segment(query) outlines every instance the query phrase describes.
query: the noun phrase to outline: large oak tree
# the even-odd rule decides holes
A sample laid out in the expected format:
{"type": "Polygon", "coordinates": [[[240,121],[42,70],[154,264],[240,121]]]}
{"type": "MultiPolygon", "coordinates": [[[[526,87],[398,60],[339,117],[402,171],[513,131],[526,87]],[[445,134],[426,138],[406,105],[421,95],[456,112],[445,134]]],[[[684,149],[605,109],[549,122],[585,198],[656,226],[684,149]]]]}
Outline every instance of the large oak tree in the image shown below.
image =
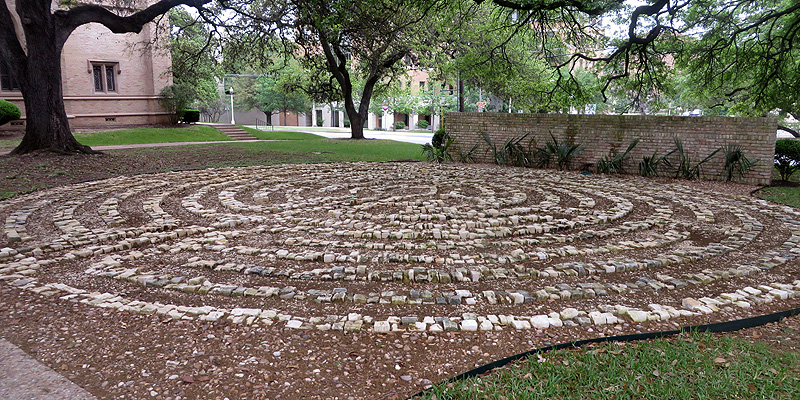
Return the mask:
{"type": "Polygon", "coordinates": [[[199,7],[211,0],[162,0],[129,15],[123,15],[114,8],[93,4],[85,4],[74,6],[55,6],[51,0],[0,0],[0,61],[18,83],[24,100],[26,120],[26,131],[21,143],[11,154],[22,154],[44,149],[66,153],[92,153],[92,149],[77,142],[71,133],[63,100],[61,66],[61,52],[66,41],[74,30],[85,23],[100,23],[115,33],[140,32],[144,25],[174,7],[182,4],[199,7]]]}

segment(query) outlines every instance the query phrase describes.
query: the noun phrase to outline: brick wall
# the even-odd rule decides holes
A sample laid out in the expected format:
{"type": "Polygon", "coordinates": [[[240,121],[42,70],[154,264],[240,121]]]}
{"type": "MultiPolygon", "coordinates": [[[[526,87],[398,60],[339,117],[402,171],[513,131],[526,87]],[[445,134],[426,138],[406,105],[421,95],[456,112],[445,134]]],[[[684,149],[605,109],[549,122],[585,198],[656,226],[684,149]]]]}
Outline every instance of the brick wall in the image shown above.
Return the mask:
{"type": "MultiPolygon", "coordinates": [[[[454,159],[458,159],[458,148],[465,152],[477,143],[479,147],[474,155],[479,162],[493,162],[492,155],[486,143],[481,137],[482,132],[488,134],[494,144],[500,147],[507,139],[529,134],[523,143],[541,147],[550,139],[551,132],[558,140],[571,140],[583,146],[583,152],[573,160],[573,169],[587,163],[593,163],[613,151],[624,151],[633,140],[639,137],[640,141],[625,164],[625,169],[632,174],[638,171],[638,164],[642,157],[657,152],[660,156],[674,149],[674,137],[679,138],[694,163],[700,161],[717,149],[728,144],[739,144],[748,158],[758,160],[758,164],[743,180],[748,183],[767,185],[770,181],[777,126],[776,118],[695,117],[542,114],[466,113],[446,113],[446,127],[447,133],[456,138],[451,148],[454,159]]],[[[721,179],[720,175],[724,161],[723,151],[702,166],[703,179],[721,179]]]]}

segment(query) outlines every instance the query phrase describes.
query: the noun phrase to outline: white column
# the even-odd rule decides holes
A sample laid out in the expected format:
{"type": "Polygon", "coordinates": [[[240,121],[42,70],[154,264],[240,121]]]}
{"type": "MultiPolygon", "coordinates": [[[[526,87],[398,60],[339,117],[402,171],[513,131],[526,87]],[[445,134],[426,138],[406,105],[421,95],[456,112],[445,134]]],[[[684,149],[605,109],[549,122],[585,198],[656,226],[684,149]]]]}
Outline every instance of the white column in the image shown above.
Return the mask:
{"type": "Polygon", "coordinates": [[[412,129],[417,129],[418,117],[418,115],[417,114],[413,114],[409,116],[409,128],[412,129]]]}
{"type": "Polygon", "coordinates": [[[367,117],[368,121],[367,125],[367,129],[372,130],[376,129],[376,118],[377,118],[375,114],[370,112],[367,117]]]}
{"type": "Polygon", "coordinates": [[[393,124],[394,116],[393,114],[388,112],[384,112],[383,119],[382,118],[383,126],[384,130],[390,130],[393,124]]]}

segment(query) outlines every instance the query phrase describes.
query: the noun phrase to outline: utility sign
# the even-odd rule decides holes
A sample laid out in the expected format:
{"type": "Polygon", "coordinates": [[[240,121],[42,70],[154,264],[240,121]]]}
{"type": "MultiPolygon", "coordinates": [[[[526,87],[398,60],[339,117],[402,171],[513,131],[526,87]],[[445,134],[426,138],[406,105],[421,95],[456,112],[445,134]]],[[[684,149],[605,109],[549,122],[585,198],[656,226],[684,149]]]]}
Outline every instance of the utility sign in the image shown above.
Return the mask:
{"type": "Polygon", "coordinates": [[[479,112],[483,112],[484,108],[485,108],[487,103],[483,101],[480,101],[476,103],[479,112]]]}
{"type": "Polygon", "coordinates": [[[389,107],[387,104],[384,104],[382,107],[382,108],[384,112],[388,111],[389,107]]]}

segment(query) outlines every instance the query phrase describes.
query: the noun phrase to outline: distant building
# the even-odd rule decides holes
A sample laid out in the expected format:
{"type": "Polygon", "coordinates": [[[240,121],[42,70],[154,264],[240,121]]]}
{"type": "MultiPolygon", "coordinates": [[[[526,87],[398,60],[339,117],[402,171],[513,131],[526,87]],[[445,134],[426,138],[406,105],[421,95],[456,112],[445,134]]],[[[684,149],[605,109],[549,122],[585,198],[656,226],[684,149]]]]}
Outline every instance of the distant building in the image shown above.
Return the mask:
{"type": "MultiPolygon", "coordinates": [[[[146,45],[155,41],[157,32],[168,33],[168,29],[157,29],[155,24],[147,24],[141,33],[115,34],[101,24],[91,23],[77,27],[65,44],[62,54],[62,74],[65,105],[71,128],[98,128],[167,123],[167,115],[158,103],[159,94],[164,87],[172,84],[171,59],[168,51],[156,49],[146,45]]],[[[0,62],[0,97],[18,105],[23,113],[22,119],[0,127],[0,129],[24,129],[25,113],[22,96],[17,85],[0,62]]],[[[12,16],[16,17],[14,0],[3,0],[12,12],[12,16]]],[[[54,1],[52,8],[57,8],[58,1],[54,1]]]]}

